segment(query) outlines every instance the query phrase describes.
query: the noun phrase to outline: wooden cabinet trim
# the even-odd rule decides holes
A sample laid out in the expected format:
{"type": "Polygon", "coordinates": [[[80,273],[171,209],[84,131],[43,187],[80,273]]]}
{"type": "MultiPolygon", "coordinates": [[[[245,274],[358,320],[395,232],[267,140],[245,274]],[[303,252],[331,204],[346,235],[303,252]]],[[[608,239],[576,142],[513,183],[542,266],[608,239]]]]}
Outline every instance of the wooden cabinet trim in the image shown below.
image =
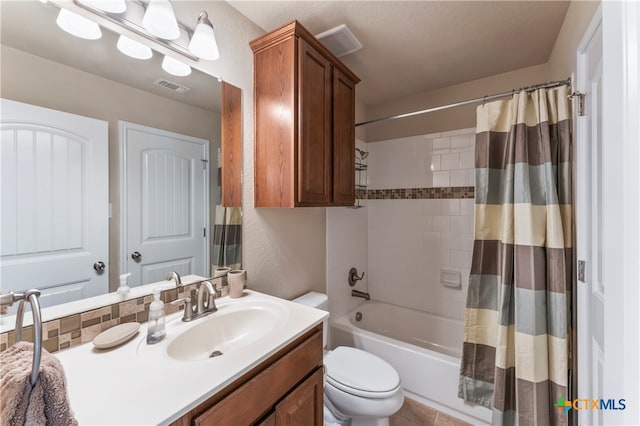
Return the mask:
{"type": "MultiPolygon", "coordinates": [[[[227,399],[238,393],[246,386],[260,376],[264,377],[265,373],[273,367],[278,367],[275,373],[295,376],[288,381],[296,380],[289,388],[276,396],[276,390],[272,388],[271,383],[267,380],[269,393],[273,392],[276,398],[267,409],[255,414],[253,422],[264,416],[286,392],[315,369],[322,366],[322,323],[295,340],[284,348],[264,361],[247,373],[172,423],[171,426],[206,425],[206,414],[215,408],[227,399]],[[205,416],[198,423],[196,419],[205,416]]],[[[239,399],[240,411],[245,411],[254,407],[246,405],[244,397],[239,399]]],[[[218,425],[222,425],[217,415],[211,419],[218,425]]],[[[242,424],[232,420],[231,424],[242,424]]]]}
{"type": "MultiPolygon", "coordinates": [[[[242,121],[241,98],[241,90],[233,85],[223,82],[222,87],[221,141],[221,160],[222,166],[221,175],[222,207],[242,207],[242,121]]],[[[216,167],[212,167],[212,173],[217,173],[216,167]]]]}

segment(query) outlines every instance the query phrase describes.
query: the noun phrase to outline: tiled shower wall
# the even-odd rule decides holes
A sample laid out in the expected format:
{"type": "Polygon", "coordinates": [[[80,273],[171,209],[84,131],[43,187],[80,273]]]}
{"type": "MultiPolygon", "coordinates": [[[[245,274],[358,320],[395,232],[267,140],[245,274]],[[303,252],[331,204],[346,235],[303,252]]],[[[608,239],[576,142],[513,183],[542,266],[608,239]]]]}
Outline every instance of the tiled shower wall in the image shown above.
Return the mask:
{"type": "Polygon", "coordinates": [[[368,288],[372,298],[457,319],[463,319],[473,242],[474,129],[464,130],[369,143],[366,148],[369,152],[369,190],[375,190],[376,198],[367,200],[368,288]],[[452,276],[460,278],[460,286],[445,286],[441,281],[441,273],[447,274],[446,281],[452,276]],[[390,191],[398,189],[468,187],[463,190],[432,190],[390,191]],[[404,194],[405,199],[398,199],[398,194],[404,194]]]}

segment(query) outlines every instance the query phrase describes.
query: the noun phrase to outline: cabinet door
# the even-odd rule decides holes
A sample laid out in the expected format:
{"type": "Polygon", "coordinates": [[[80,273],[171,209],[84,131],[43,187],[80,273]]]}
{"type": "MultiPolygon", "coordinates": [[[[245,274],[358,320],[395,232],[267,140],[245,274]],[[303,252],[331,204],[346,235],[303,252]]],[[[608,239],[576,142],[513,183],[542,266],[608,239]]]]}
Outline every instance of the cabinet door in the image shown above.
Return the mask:
{"type": "Polygon", "coordinates": [[[280,402],[276,406],[276,426],[298,426],[302,425],[319,426],[323,426],[323,371],[320,367],[312,375],[296,388],[292,391],[280,402]]]}
{"type": "Polygon", "coordinates": [[[333,121],[334,125],[333,146],[333,205],[353,205],[355,201],[355,84],[343,73],[334,67],[333,72],[333,121]]]}
{"type": "Polygon", "coordinates": [[[331,203],[332,181],[332,143],[331,66],[328,60],[303,39],[299,38],[298,84],[299,92],[299,105],[298,112],[299,118],[297,164],[297,202],[301,205],[327,205],[331,203]]]}

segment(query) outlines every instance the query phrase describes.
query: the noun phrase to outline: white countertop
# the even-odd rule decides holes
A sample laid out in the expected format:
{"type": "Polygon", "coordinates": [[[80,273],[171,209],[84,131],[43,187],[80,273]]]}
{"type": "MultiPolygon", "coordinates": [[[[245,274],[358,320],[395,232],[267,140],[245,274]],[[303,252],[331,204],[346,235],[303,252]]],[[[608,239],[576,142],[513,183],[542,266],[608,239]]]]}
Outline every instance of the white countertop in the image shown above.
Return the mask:
{"type": "Polygon", "coordinates": [[[209,398],[295,339],[311,329],[328,316],[326,312],[249,290],[245,290],[245,295],[240,299],[221,298],[217,300],[218,311],[206,317],[187,323],[181,321],[182,311],[168,316],[166,324],[167,335],[163,341],[154,345],[146,345],[146,324],[142,324],[138,335],[125,344],[109,350],[98,350],[90,343],[54,353],[64,366],[71,406],[79,423],[83,425],[150,425],[171,423],[209,398]],[[195,361],[180,361],[170,358],[166,352],[169,345],[182,332],[196,326],[202,321],[215,320],[215,316],[224,314],[241,308],[243,304],[256,306],[261,303],[275,306],[285,314],[284,318],[273,331],[239,349],[218,357],[195,361]]]}

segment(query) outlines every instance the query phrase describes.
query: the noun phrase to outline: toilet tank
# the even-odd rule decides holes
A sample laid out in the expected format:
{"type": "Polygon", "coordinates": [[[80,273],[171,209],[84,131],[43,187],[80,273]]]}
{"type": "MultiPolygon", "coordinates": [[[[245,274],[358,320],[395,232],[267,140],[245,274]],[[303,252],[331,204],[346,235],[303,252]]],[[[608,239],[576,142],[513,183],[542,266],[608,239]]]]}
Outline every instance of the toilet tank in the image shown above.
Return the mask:
{"type": "MultiPolygon", "coordinates": [[[[292,302],[298,303],[303,305],[322,310],[328,311],[328,298],[326,294],[321,293],[312,291],[292,300],[292,302]]],[[[327,348],[328,318],[323,321],[323,348],[327,348]]]]}

